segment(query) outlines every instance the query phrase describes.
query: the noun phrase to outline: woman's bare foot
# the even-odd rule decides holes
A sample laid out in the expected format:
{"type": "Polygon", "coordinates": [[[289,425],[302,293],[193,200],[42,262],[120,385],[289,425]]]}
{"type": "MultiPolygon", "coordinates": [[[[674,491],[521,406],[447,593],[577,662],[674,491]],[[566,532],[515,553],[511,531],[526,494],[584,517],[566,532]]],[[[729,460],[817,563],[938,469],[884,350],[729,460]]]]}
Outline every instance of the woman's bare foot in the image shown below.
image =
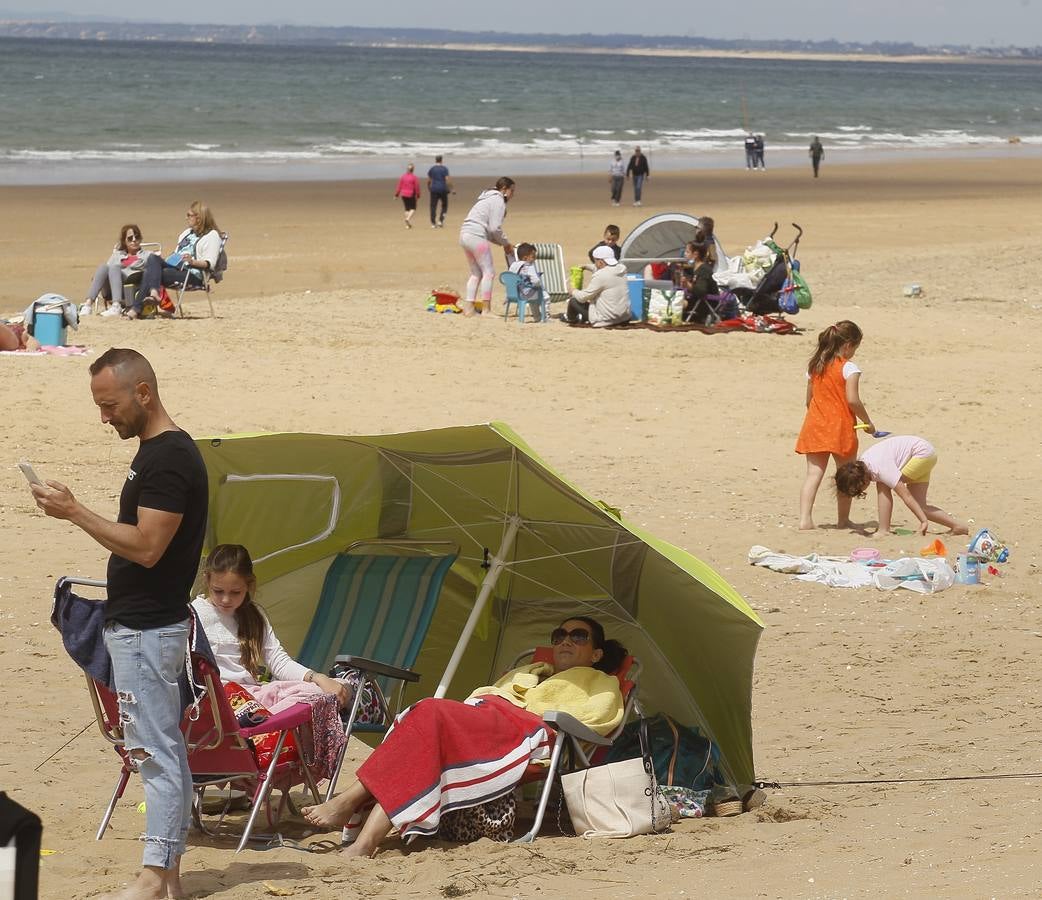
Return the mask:
{"type": "Polygon", "coordinates": [[[301,809],[302,816],[311,824],[317,827],[331,830],[347,825],[355,811],[355,803],[345,794],[338,794],[326,802],[313,806],[306,806],[301,809]]]}
{"type": "Polygon", "coordinates": [[[968,526],[961,524],[956,525],[958,526],[953,526],[948,533],[952,535],[968,535],[968,526]]]}
{"type": "Polygon", "coordinates": [[[360,841],[356,841],[345,848],[339,851],[340,855],[347,857],[370,858],[375,855],[377,848],[373,847],[363,846],[360,841]]]}
{"type": "Polygon", "coordinates": [[[815,530],[816,527],[813,521],[801,521],[799,525],[799,530],[806,531],[815,530]]]}

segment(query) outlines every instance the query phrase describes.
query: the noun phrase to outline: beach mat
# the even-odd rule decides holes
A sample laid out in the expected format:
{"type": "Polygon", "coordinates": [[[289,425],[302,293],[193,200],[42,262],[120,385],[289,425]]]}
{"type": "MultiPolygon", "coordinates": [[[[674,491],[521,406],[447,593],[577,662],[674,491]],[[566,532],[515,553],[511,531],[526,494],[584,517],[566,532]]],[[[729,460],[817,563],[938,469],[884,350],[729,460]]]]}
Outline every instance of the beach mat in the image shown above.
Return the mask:
{"type": "MultiPolygon", "coordinates": [[[[636,330],[640,329],[661,332],[696,332],[708,334],[734,333],[738,332],[772,334],[800,334],[800,330],[795,324],[783,318],[770,316],[758,316],[750,318],[730,319],[714,325],[691,323],[675,325],[633,321],[619,325],[601,326],[599,330],[636,330]]],[[[574,328],[591,328],[598,327],[589,323],[564,323],[574,328]]]]}
{"type": "Polygon", "coordinates": [[[37,357],[42,356],[61,356],[63,357],[84,355],[90,352],[90,348],[83,345],[69,345],[65,346],[43,346],[35,350],[30,350],[26,349],[18,350],[0,351],[0,355],[28,357],[31,356],[37,357]]]}

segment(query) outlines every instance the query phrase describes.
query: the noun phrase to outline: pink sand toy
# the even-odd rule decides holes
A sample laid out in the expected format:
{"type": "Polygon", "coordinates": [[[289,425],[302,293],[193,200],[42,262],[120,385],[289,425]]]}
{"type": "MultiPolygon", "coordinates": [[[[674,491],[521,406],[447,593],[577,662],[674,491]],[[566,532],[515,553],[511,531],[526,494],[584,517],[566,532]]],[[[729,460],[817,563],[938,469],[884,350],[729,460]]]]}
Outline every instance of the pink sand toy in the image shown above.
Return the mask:
{"type": "Polygon", "coordinates": [[[878,549],[869,547],[863,547],[852,550],[850,554],[850,559],[855,562],[862,562],[868,564],[872,563],[881,559],[881,553],[878,549]]]}

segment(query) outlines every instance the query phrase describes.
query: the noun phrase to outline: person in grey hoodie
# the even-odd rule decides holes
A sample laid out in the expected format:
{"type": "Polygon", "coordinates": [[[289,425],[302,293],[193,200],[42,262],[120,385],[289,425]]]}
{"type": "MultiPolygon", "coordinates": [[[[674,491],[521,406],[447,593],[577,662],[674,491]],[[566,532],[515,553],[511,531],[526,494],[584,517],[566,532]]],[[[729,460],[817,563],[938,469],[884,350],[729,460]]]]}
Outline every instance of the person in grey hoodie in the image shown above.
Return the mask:
{"type": "Polygon", "coordinates": [[[632,318],[625,265],[616,261],[614,249],[607,245],[595,247],[592,253],[596,270],[587,289],[573,291],[567,307],[566,320],[572,323],[588,322],[596,326],[603,326],[626,323],[632,318]]]}
{"type": "Polygon", "coordinates": [[[513,247],[503,230],[503,222],[506,212],[506,204],[514,194],[515,181],[508,177],[500,177],[493,188],[483,191],[466,216],[461,226],[459,242],[464,252],[470,271],[465,296],[460,302],[464,315],[469,316],[474,314],[477,301],[481,302],[481,312],[490,314],[492,290],[495,275],[491,245],[496,244],[502,246],[508,258],[513,254],[513,247]]]}

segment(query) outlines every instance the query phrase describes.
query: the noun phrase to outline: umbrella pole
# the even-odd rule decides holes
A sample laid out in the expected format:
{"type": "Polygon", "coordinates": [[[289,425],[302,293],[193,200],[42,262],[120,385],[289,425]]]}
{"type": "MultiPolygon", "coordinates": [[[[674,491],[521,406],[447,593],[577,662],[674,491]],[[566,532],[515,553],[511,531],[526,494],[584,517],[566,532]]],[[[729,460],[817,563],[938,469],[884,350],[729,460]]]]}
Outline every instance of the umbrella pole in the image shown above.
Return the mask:
{"type": "Polygon", "coordinates": [[[520,517],[515,515],[510,518],[504,537],[498,552],[492,559],[488,570],[482,582],[473,607],[435,693],[433,697],[444,698],[484,608],[493,590],[506,561],[505,556],[512,548],[521,523],[520,517]]]}

